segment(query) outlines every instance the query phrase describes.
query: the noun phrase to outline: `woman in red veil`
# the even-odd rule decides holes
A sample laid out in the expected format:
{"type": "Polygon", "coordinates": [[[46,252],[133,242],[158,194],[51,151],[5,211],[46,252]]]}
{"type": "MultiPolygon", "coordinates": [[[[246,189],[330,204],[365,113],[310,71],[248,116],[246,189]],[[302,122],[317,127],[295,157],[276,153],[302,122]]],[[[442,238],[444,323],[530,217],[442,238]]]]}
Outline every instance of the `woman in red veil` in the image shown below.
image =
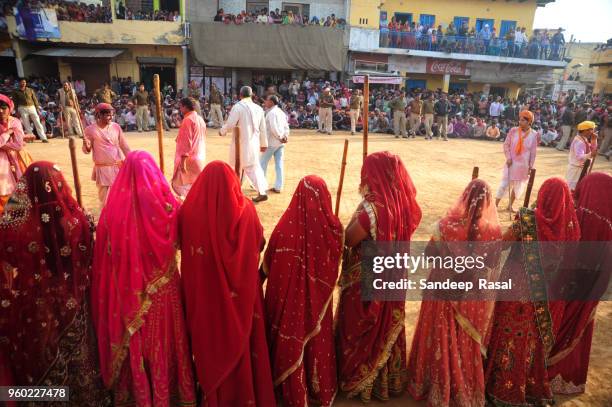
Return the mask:
{"type": "Polygon", "coordinates": [[[274,384],[277,388],[278,399],[286,406],[307,407],[310,402],[323,406],[331,406],[337,389],[336,363],[332,323],[332,294],[336,283],[343,242],[343,230],[340,222],[333,212],[330,194],[323,179],[311,174],[301,180],[288,207],[273,232],[265,253],[263,265],[268,278],[265,301],[268,324],[268,333],[274,384]]]}
{"type": "Polygon", "coordinates": [[[547,294],[545,261],[559,264],[563,259],[544,253],[555,246],[549,242],[570,242],[580,240],[580,230],[570,190],[566,182],[558,177],[544,181],[539,191],[535,209],[521,208],[505,239],[521,242],[513,247],[501,275],[501,280],[513,279],[513,301],[498,301],[495,306],[494,316],[485,369],[486,391],[488,400],[495,406],[527,406],[551,404],[553,396],[546,369],[554,342],[553,318],[547,294]],[[541,241],[549,244],[540,245],[541,241]]]}
{"type": "Polygon", "coordinates": [[[149,153],[135,150],[128,155],[111,189],[97,227],[92,292],[93,315],[97,333],[102,374],[106,386],[113,390],[115,405],[134,404],[138,406],[179,405],[196,405],[192,361],[181,299],[180,280],[176,259],[178,209],[179,205],[161,171],[149,153]]]}
{"type": "Polygon", "coordinates": [[[110,396],[104,389],[100,375],[95,338],[90,317],[89,297],[91,262],[93,251],[92,224],[71,194],[71,191],[58,166],[48,162],[41,161],[31,164],[22,176],[8,202],[0,222],[0,262],[2,272],[0,276],[0,353],[6,361],[14,386],[68,386],[70,390],[70,403],[79,406],[110,406],[110,396]]]}
{"type": "MultiPolygon", "coordinates": [[[[612,254],[610,250],[612,238],[612,176],[602,173],[592,173],[578,183],[575,193],[577,218],[580,225],[582,242],[590,242],[581,247],[577,257],[579,262],[573,271],[576,275],[579,287],[589,289],[599,287],[607,288],[612,267],[612,254]]],[[[578,301],[560,302],[564,306],[558,316],[558,324],[555,328],[555,342],[549,359],[548,374],[554,393],[565,394],[583,393],[586,385],[595,314],[598,302],[587,294],[588,301],[578,301]]]]}
{"type": "Polygon", "coordinates": [[[181,270],[187,321],[196,368],[197,377],[203,393],[203,407],[246,406],[276,406],[266,340],[263,299],[258,270],[260,252],[263,246],[263,230],[252,202],[243,195],[237,177],[229,165],[220,161],[213,161],[207,165],[192,187],[181,209],[180,218],[181,252],[181,270]]]}
{"type": "Polygon", "coordinates": [[[378,242],[393,241],[409,241],[421,219],[421,210],[416,201],[416,190],[402,161],[398,156],[388,152],[378,152],[367,156],[361,171],[360,191],[363,197],[346,230],[345,244],[348,248],[344,255],[340,284],[341,292],[336,319],[337,326],[336,337],[339,383],[340,390],[347,393],[348,398],[359,395],[363,401],[370,401],[372,394],[382,400],[388,400],[390,395],[400,395],[406,387],[405,301],[362,301],[361,272],[362,255],[360,245],[362,241],[369,240],[378,242]]]}
{"type": "MultiPolygon", "coordinates": [[[[486,355],[486,340],[494,305],[493,301],[482,301],[468,300],[446,301],[440,299],[422,302],[408,363],[409,381],[408,389],[416,400],[427,400],[429,406],[485,406],[485,389],[482,357],[486,355]]],[[[469,183],[459,200],[435,226],[434,233],[426,250],[428,256],[481,256],[497,252],[491,242],[500,241],[502,236],[496,210],[489,185],[480,179],[475,179],[469,183]],[[467,242],[474,243],[468,246],[467,242]]],[[[486,270],[492,270],[489,281],[493,278],[499,263],[499,257],[488,255],[486,259],[486,270]]],[[[449,271],[433,269],[429,279],[449,278],[449,271]]],[[[473,276],[484,277],[485,270],[473,269],[464,271],[462,275],[471,279],[473,276]]]]}

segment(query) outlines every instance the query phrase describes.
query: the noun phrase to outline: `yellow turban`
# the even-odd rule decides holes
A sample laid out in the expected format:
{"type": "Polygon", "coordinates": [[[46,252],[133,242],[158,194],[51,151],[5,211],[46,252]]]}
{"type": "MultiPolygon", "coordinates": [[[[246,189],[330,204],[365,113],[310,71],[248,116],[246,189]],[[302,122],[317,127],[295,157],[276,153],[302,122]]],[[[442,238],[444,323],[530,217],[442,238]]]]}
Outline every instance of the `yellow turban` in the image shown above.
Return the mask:
{"type": "Polygon", "coordinates": [[[578,131],[582,131],[596,128],[596,123],[595,123],[592,121],[583,121],[577,125],[577,129],[578,131]]]}

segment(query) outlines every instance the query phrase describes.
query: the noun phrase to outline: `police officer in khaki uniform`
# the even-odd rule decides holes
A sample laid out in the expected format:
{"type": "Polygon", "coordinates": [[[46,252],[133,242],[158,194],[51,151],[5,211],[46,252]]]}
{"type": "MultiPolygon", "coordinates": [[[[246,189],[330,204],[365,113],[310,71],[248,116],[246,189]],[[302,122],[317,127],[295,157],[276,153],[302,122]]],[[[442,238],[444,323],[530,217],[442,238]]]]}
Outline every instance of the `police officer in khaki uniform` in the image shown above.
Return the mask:
{"type": "Polygon", "coordinates": [[[407,105],[405,97],[405,92],[401,90],[396,96],[389,104],[389,106],[393,112],[393,117],[394,133],[396,138],[398,138],[401,131],[401,137],[408,138],[406,127],[406,121],[405,110],[407,105]]]}
{"type": "Polygon", "coordinates": [[[320,98],[319,103],[319,128],[318,132],[323,133],[332,134],[332,112],[335,105],[335,100],[331,92],[329,87],[324,89],[323,93],[320,98]]]}
{"type": "Polygon", "coordinates": [[[361,111],[363,107],[363,98],[360,93],[361,93],[359,89],[353,89],[351,97],[349,103],[350,110],[349,115],[350,113],[351,129],[351,135],[354,135],[356,131],[356,124],[360,115],[361,111]]]}

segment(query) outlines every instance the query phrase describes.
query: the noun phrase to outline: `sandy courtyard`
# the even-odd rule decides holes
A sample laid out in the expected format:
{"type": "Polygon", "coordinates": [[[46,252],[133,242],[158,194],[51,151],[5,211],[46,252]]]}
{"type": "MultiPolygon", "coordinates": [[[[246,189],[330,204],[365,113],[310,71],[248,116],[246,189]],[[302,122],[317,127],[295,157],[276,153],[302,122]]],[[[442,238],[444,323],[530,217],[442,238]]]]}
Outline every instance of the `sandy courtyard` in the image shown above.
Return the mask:
{"type": "MultiPolygon", "coordinates": [[[[406,140],[387,135],[370,135],[369,152],[388,150],[401,156],[417,188],[417,200],[423,210],[423,219],[414,236],[414,240],[427,240],[429,226],[444,214],[457,198],[470,180],[473,166],[480,166],[480,177],[488,182],[495,191],[498,187],[504,162],[502,143],[470,140],[427,141],[422,138],[406,140]]],[[[291,195],[300,179],[305,175],[316,174],[325,179],[332,195],[334,204],[338,183],[344,138],[350,139],[347,168],[340,208],[340,219],[346,224],[360,200],[357,190],[359,182],[362,157],[362,137],[338,132],[331,136],[323,136],[310,131],[293,131],[285,150],[285,186],[282,195],[273,194],[268,201],[258,205],[257,210],[267,238],[290,201],[291,195]]],[[[559,404],[565,406],[612,406],[612,301],[599,304],[586,393],[580,397],[557,399],[559,404]]],[[[564,177],[567,164],[567,152],[561,153],[554,149],[539,148],[535,165],[537,172],[532,198],[532,203],[541,184],[546,178],[557,176],[564,177]]],[[[35,160],[51,160],[61,166],[67,179],[72,183],[72,174],[67,140],[56,139],[45,145],[37,142],[26,147],[35,160]]],[[[97,216],[99,212],[95,184],[91,179],[92,164],[91,157],[80,152],[82,142],[78,141],[78,159],[84,206],[97,216]]],[[[228,159],[230,137],[219,137],[216,129],[209,129],[207,141],[207,161],[228,159]]],[[[158,158],[156,132],[140,133],[126,133],[131,149],[147,150],[158,158]]],[[[171,179],[177,130],[166,132],[164,140],[165,174],[171,179]]],[[[407,302],[407,342],[409,347],[420,303],[407,302]]],[[[407,394],[384,404],[389,407],[425,405],[415,402],[407,394]]],[[[612,164],[599,155],[594,170],[612,173],[612,164]]],[[[334,404],[340,406],[361,405],[360,402],[340,399],[334,404]]],[[[510,224],[508,212],[500,211],[500,219],[504,225],[510,224]]],[[[274,165],[271,160],[268,169],[268,180],[273,183],[274,165]]],[[[245,187],[244,192],[252,197],[255,193],[245,187]]],[[[373,401],[372,406],[383,405],[373,401]]],[[[507,204],[503,200],[500,207],[507,204]]]]}

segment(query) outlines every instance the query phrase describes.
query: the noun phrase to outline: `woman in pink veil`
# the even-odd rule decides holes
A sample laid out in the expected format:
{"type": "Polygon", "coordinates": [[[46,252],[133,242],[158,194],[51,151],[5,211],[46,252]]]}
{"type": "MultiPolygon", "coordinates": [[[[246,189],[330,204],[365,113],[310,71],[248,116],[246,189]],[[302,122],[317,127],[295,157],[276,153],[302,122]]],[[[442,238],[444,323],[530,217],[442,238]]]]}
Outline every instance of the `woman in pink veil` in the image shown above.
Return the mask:
{"type": "Polygon", "coordinates": [[[186,330],[176,258],[178,201],[173,196],[167,181],[149,153],[135,150],[128,155],[110,191],[97,228],[94,258],[92,301],[94,323],[97,332],[102,375],[105,385],[113,390],[115,405],[134,404],[139,406],[178,405],[195,405],[195,391],[192,362],[186,330]]]}
{"type": "MultiPolygon", "coordinates": [[[[485,387],[482,357],[486,355],[487,335],[494,305],[493,301],[474,301],[471,293],[469,300],[441,298],[423,301],[408,363],[410,393],[416,400],[427,400],[429,406],[485,406],[485,387]]],[[[497,252],[494,247],[502,238],[501,230],[489,185],[480,179],[475,179],[469,183],[458,201],[436,225],[426,252],[428,256],[486,256],[485,264],[489,281],[495,279],[500,257],[484,254],[497,252]]],[[[474,268],[463,272],[459,278],[466,278],[471,281],[484,276],[485,271],[474,268]]],[[[433,269],[428,280],[440,280],[453,277],[454,271],[445,271],[433,269]]]]}

